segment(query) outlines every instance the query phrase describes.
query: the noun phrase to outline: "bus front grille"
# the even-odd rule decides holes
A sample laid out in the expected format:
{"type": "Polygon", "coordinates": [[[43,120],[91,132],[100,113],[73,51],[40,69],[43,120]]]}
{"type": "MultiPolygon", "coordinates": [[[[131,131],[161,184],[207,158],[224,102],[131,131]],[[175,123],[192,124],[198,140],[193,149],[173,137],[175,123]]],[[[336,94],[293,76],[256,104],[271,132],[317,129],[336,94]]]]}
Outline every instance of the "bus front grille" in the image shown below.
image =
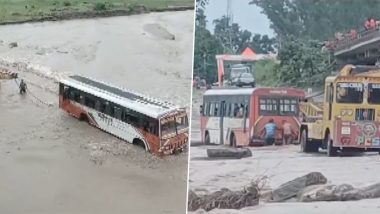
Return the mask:
{"type": "Polygon", "coordinates": [[[355,118],[356,121],[374,121],[375,119],[375,110],[373,109],[367,109],[359,108],[361,109],[356,109],[355,118]]]}

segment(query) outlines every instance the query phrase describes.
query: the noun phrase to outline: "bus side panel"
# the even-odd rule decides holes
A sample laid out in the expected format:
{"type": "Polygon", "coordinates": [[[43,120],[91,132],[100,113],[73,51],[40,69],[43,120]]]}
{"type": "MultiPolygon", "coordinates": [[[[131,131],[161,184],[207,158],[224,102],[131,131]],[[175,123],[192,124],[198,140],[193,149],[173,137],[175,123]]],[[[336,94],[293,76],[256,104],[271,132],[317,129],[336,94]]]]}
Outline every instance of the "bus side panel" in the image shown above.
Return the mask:
{"type": "MultiPolygon", "coordinates": [[[[124,140],[125,140],[130,143],[132,143],[135,138],[139,139],[144,142],[146,146],[149,146],[144,136],[141,132],[140,130],[129,124],[121,121],[117,119],[111,117],[105,114],[96,111],[91,109],[87,109],[88,113],[92,120],[96,123],[95,125],[101,129],[109,133],[119,137],[124,140]]],[[[151,148],[146,148],[149,149],[151,148]]]]}
{"type": "Polygon", "coordinates": [[[158,153],[158,152],[160,148],[160,142],[159,137],[152,134],[148,132],[143,130],[144,129],[138,129],[141,133],[148,144],[149,144],[150,152],[154,153],[158,153]]]}
{"type": "Polygon", "coordinates": [[[210,142],[214,144],[221,144],[224,142],[221,142],[220,137],[220,118],[218,117],[208,117],[205,129],[206,130],[208,131],[210,138],[210,142]]]}
{"type": "Polygon", "coordinates": [[[247,146],[249,142],[248,140],[249,130],[247,125],[246,128],[246,132],[244,132],[244,118],[235,118],[225,117],[224,120],[224,144],[229,145],[231,145],[231,134],[233,133],[235,137],[237,146],[247,146]]]}
{"type": "Polygon", "coordinates": [[[204,142],[205,138],[205,133],[208,120],[208,117],[204,116],[201,115],[200,120],[200,130],[201,140],[204,144],[205,140],[204,142]]]}
{"type": "Polygon", "coordinates": [[[251,97],[249,119],[249,140],[251,141],[253,137],[255,134],[255,129],[254,125],[257,118],[258,118],[259,112],[259,107],[258,96],[252,95],[251,97]]]}
{"type": "Polygon", "coordinates": [[[63,99],[63,98],[61,95],[59,98],[59,107],[61,108],[70,114],[77,118],[80,118],[81,114],[83,114],[87,115],[87,112],[79,105],[81,104],[76,104],[76,103],[67,99],[63,99]]]}

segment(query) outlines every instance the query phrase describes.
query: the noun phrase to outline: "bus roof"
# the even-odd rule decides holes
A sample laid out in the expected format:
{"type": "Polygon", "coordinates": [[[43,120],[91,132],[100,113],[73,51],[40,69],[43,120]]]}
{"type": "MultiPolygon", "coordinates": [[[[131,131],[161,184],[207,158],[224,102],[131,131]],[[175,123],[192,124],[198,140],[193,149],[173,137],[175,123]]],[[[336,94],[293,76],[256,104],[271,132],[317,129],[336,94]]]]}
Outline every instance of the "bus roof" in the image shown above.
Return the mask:
{"type": "Polygon", "coordinates": [[[207,90],[204,94],[204,96],[213,95],[250,95],[253,93],[254,89],[255,88],[233,88],[227,89],[224,88],[220,89],[213,89],[207,90]]]}
{"type": "Polygon", "coordinates": [[[67,77],[60,80],[60,83],[73,87],[93,95],[115,103],[153,118],[157,119],[162,116],[170,113],[176,110],[180,109],[180,107],[173,104],[167,102],[163,102],[151,97],[119,87],[113,86],[110,84],[98,81],[91,78],[75,75],[71,76],[67,77]]]}
{"type": "Polygon", "coordinates": [[[281,94],[287,94],[282,92],[288,92],[289,90],[293,91],[292,93],[296,92],[296,93],[301,95],[303,97],[305,92],[301,89],[292,88],[278,87],[259,87],[257,88],[229,88],[213,89],[207,90],[204,94],[204,96],[226,95],[251,95],[256,91],[260,93],[265,93],[278,95],[281,94]]]}

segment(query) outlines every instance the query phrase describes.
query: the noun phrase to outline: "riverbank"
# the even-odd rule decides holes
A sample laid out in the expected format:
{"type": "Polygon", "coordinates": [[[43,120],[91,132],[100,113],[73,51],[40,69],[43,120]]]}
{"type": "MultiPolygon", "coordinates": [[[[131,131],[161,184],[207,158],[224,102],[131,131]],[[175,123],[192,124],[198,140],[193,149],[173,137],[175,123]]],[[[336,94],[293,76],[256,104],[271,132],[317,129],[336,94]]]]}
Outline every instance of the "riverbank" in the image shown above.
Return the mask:
{"type": "Polygon", "coordinates": [[[188,0],[169,0],[145,1],[123,0],[114,0],[102,1],[92,0],[88,1],[76,0],[64,0],[48,1],[44,0],[40,1],[35,0],[29,1],[23,0],[15,2],[10,0],[2,0],[0,3],[0,25],[20,24],[24,23],[48,21],[54,21],[103,17],[122,16],[140,14],[152,12],[179,11],[190,10],[194,10],[194,1],[188,0]]]}

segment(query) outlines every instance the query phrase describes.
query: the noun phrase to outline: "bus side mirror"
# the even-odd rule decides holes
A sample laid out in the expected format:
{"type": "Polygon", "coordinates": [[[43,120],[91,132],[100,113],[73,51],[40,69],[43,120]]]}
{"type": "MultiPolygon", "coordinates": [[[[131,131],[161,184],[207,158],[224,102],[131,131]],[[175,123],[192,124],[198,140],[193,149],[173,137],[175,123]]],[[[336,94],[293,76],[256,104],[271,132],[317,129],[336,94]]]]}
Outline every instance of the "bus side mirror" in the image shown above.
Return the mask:
{"type": "Polygon", "coordinates": [[[203,115],[203,105],[200,105],[199,110],[200,108],[200,114],[203,115]]]}

